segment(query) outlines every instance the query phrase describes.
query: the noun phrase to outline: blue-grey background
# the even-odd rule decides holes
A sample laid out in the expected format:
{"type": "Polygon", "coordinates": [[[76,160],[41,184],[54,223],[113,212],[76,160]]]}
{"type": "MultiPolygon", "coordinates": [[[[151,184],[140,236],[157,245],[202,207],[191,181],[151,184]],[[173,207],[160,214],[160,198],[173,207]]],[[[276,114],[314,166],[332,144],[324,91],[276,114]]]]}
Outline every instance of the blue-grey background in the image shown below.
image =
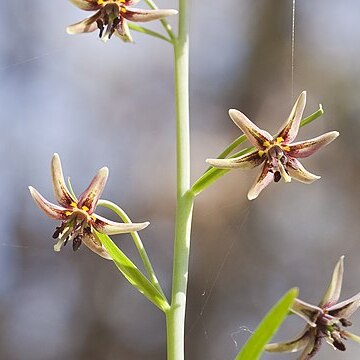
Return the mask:
{"type": "MultiPolygon", "coordinates": [[[[0,2],[0,149],[1,153],[0,324],[0,358],[9,360],[166,359],[165,324],[163,315],[126,282],[111,263],[102,260],[84,248],[75,254],[67,247],[59,254],[53,252],[51,235],[56,225],[34,206],[26,186],[33,185],[48,199],[53,200],[49,169],[51,155],[57,151],[61,156],[66,176],[70,176],[76,192],[80,193],[101,166],[110,166],[110,177],[104,195],[124,208],[134,221],[150,220],[151,226],[140,233],[167,295],[170,291],[175,198],[175,146],[172,50],[167,43],[134,32],[135,45],[123,44],[115,38],[105,45],[94,34],[71,37],[65,33],[65,26],[88,15],[64,0],[13,0],[0,2]]],[[[309,186],[297,183],[272,185],[254,202],[247,201],[246,194],[258,171],[233,171],[213,185],[197,199],[194,219],[187,319],[186,358],[190,360],[230,360],[275,301],[292,286],[299,286],[302,299],[317,304],[326,288],[333,268],[340,255],[346,255],[343,299],[360,291],[359,125],[360,101],[360,3],[355,0],[297,1],[294,96],[304,89],[308,91],[306,114],[311,114],[321,102],[327,112],[321,119],[301,130],[298,139],[306,139],[337,128],[342,136],[327,148],[303,162],[308,169],[323,176],[321,180],[309,186]]],[[[196,179],[205,170],[205,158],[215,156],[240,133],[226,114],[228,108],[239,108],[260,126],[274,133],[291,110],[291,0],[244,0],[192,1],[191,74],[191,113],[192,179],[196,179]]],[[[343,355],[324,345],[318,359],[357,359],[360,355],[360,345],[347,342],[348,351],[343,355]]],[[[304,322],[291,317],[275,338],[287,340],[301,331],[304,322]]],[[[138,260],[130,236],[122,235],[115,240],[128,255],[138,260]]],[[[295,359],[296,355],[264,355],[264,359],[295,359]]],[[[159,7],[177,7],[176,1],[159,0],[159,7]]],[[[360,333],[360,317],[355,315],[352,331],[360,333]]],[[[162,31],[157,23],[152,28],[162,31]]]]}

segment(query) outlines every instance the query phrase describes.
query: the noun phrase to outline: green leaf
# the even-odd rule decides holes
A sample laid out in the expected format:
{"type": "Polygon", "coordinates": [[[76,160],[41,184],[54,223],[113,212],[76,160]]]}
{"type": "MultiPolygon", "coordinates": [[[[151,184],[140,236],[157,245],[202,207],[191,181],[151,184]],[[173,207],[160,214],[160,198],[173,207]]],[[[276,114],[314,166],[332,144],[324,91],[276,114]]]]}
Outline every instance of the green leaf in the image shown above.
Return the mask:
{"type": "Polygon", "coordinates": [[[298,294],[298,288],[293,288],[280,299],[267,314],[263,319],[260,324],[236,357],[235,360],[255,360],[259,359],[265,348],[266,344],[270,342],[270,341],[280,326],[287,316],[294,301],[298,294]]]}
{"type": "Polygon", "coordinates": [[[169,305],[166,299],[142,273],[136,266],[116,245],[110,238],[108,235],[97,232],[95,233],[100,240],[113,260],[115,264],[120,271],[131,284],[135,287],[148,299],[160,309],[165,312],[169,309],[169,305]]]}

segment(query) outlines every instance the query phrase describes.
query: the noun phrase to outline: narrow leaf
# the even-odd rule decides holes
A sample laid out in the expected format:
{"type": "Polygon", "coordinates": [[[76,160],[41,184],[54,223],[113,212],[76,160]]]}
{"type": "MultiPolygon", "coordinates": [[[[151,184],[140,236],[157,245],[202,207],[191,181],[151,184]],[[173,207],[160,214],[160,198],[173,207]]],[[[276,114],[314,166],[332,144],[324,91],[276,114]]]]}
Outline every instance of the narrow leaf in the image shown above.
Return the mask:
{"type": "Polygon", "coordinates": [[[154,286],[142,273],[136,266],[116,245],[107,235],[102,233],[96,232],[97,235],[100,240],[113,260],[115,264],[119,270],[132,285],[140,291],[143,295],[160,309],[165,312],[169,309],[169,305],[167,301],[164,297],[154,286]]]}
{"type": "Polygon", "coordinates": [[[263,319],[260,324],[236,357],[235,360],[255,360],[260,359],[261,354],[263,353],[266,345],[272,338],[280,326],[287,316],[294,301],[298,294],[298,288],[293,288],[280,299],[267,314],[263,319]]]}

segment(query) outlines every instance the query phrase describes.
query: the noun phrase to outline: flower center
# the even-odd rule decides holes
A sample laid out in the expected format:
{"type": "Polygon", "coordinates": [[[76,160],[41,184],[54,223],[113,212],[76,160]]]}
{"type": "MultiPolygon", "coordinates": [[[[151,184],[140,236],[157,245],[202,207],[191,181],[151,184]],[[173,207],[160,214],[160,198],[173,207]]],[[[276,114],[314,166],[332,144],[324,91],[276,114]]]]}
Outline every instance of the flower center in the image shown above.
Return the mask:
{"type": "Polygon", "coordinates": [[[104,40],[109,40],[117,29],[122,21],[122,14],[127,12],[125,5],[127,1],[119,0],[116,1],[112,0],[104,1],[106,0],[99,0],[98,3],[100,5],[104,5],[100,12],[100,16],[96,21],[99,31],[99,37],[104,40]]]}
{"type": "Polygon", "coordinates": [[[284,140],[282,137],[278,137],[272,141],[264,141],[263,145],[265,149],[257,151],[260,157],[267,155],[267,161],[270,166],[270,171],[274,172],[274,181],[279,182],[282,176],[286,182],[290,182],[291,178],[288,173],[285,166],[287,163],[288,159],[285,153],[291,149],[287,144],[283,144],[284,140]]]}
{"type": "Polygon", "coordinates": [[[105,5],[111,3],[117,3],[122,4],[120,3],[125,3],[129,0],[97,0],[97,4],[100,5],[105,5]]]}
{"type": "Polygon", "coordinates": [[[86,206],[82,206],[81,208],[78,208],[78,204],[76,202],[72,202],[70,205],[73,209],[65,212],[66,216],[71,216],[75,215],[75,216],[83,219],[87,221],[94,220],[95,220],[95,217],[89,213],[90,209],[86,206]]]}
{"type": "Polygon", "coordinates": [[[76,251],[81,245],[83,236],[89,236],[92,231],[90,221],[95,220],[95,216],[89,213],[90,209],[86,206],[79,208],[77,203],[74,202],[70,204],[73,209],[71,211],[70,209],[65,213],[68,218],[59,225],[56,229],[52,237],[59,240],[54,247],[54,251],[60,251],[61,246],[65,246],[69,241],[73,240],[73,250],[76,251]]]}

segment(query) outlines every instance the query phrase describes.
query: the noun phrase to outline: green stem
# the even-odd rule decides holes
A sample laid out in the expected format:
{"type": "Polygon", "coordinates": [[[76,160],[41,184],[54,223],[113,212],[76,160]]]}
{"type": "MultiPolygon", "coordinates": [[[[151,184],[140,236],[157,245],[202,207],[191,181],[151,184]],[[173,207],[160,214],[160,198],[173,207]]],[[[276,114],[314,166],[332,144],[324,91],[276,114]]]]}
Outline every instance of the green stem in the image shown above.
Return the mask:
{"type": "Polygon", "coordinates": [[[130,29],[144,34],[158,38],[167,42],[172,43],[172,40],[161,34],[157,32],[151,30],[139,25],[129,22],[129,27],[130,29]]]}
{"type": "MultiPolygon", "coordinates": [[[[209,167],[206,171],[193,185],[191,189],[195,196],[202,192],[206,188],[212,184],[218,179],[230,171],[230,169],[220,169],[213,167],[209,167]]],[[[217,157],[221,159],[226,157],[242,143],[247,140],[245,135],[241,135],[230,144],[229,146],[217,157]]],[[[300,127],[307,125],[318,118],[325,113],[321,105],[319,105],[319,109],[315,112],[302,120],[300,124],[300,127]]],[[[254,150],[254,147],[248,147],[230,156],[230,158],[233,158],[241,156],[254,150]]]]}
{"type": "MultiPolygon", "coordinates": [[[[166,297],[160,285],[146,251],[144,247],[138,232],[132,232],[131,235],[138,251],[145,268],[149,276],[150,281],[159,292],[166,298],[166,297]]],[[[123,209],[122,209],[111,201],[100,199],[96,205],[105,207],[111,210],[115,213],[121,218],[123,222],[127,223],[131,223],[130,219],[123,209]]]]}
{"type": "Polygon", "coordinates": [[[178,37],[174,43],[175,75],[176,120],[177,156],[177,198],[173,268],[172,295],[170,309],[166,312],[167,326],[167,355],[168,360],[184,360],[184,338],[186,301],[190,247],[190,241],[194,196],[190,189],[190,145],[189,122],[189,17],[190,13],[189,8],[189,0],[179,0],[179,28],[178,37]]]}
{"type": "MultiPolygon", "coordinates": [[[[160,19],[160,21],[165,30],[168,34],[172,43],[175,39],[175,36],[169,23],[164,19],[160,19]]],[[[158,8],[154,1],[152,0],[145,0],[145,1],[150,8],[154,10],[157,10],[158,8]]]]}

